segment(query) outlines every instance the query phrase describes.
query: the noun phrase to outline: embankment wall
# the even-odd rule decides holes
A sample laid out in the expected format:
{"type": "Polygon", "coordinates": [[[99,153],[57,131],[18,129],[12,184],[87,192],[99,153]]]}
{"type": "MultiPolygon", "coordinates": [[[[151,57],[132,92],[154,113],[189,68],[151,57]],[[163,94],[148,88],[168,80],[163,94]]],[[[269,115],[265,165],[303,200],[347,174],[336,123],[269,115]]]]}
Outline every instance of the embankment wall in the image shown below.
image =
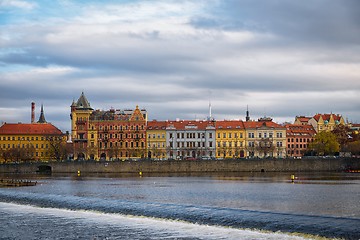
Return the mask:
{"type": "Polygon", "coordinates": [[[7,164],[0,164],[0,173],[33,173],[39,170],[39,166],[44,165],[50,166],[53,173],[74,173],[78,171],[82,173],[136,173],[140,172],[147,173],[186,173],[209,172],[259,172],[263,171],[268,172],[303,172],[326,171],[343,171],[347,169],[360,169],[360,159],[352,158],[344,158],[328,159],[318,158],[316,159],[249,159],[217,160],[179,161],[152,161],[148,160],[132,161],[104,162],[91,162],[87,161],[61,162],[37,163],[7,164]]]}

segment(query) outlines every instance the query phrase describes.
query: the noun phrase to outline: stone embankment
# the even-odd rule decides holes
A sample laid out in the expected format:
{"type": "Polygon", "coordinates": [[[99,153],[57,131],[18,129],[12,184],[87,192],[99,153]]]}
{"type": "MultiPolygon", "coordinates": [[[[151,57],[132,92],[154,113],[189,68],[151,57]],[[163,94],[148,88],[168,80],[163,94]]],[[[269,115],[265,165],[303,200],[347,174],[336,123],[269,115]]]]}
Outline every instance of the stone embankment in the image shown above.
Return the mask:
{"type": "Polygon", "coordinates": [[[34,173],[40,170],[45,169],[47,173],[75,173],[79,171],[82,173],[172,173],[189,173],[212,172],[306,172],[325,171],[332,172],[337,171],[356,170],[360,169],[360,159],[356,158],[313,158],[311,159],[244,159],[214,160],[197,160],[193,161],[185,160],[178,161],[174,160],[168,161],[138,160],[139,161],[108,161],[104,162],[86,161],[59,162],[37,163],[7,164],[0,164],[0,173],[34,173]]]}

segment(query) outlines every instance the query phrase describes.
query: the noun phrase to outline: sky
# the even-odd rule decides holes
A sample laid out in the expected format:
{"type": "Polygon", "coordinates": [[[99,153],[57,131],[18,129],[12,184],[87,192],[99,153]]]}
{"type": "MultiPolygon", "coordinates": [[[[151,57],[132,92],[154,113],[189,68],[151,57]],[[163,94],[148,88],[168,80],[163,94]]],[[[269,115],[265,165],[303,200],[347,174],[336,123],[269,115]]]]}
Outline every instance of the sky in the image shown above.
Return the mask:
{"type": "Polygon", "coordinates": [[[44,107],[46,120],[64,131],[70,130],[70,106],[73,100],[77,101],[83,91],[94,109],[133,109],[137,106],[147,109],[149,120],[204,119],[209,116],[209,103],[211,102],[212,117],[218,120],[231,119],[245,119],[245,113],[248,106],[252,120],[264,116],[272,117],[276,123],[291,122],[299,115],[312,116],[318,113],[334,113],[343,115],[349,122],[360,123],[360,1],[356,0],[203,0],[190,1],[174,0],[131,0],[106,1],[84,0],[54,0],[50,1],[0,0],[0,122],[30,122],[32,100],[36,103],[36,118],[39,118],[41,103],[44,107]]]}

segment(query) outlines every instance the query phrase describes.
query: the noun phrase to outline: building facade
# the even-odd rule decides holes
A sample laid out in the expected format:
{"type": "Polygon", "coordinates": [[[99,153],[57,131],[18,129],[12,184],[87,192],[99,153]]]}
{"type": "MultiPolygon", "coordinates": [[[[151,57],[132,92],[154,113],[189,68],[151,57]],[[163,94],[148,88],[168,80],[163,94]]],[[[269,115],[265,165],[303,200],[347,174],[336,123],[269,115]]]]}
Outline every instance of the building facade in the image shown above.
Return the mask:
{"type": "Polygon", "coordinates": [[[248,121],[244,122],[245,132],[245,139],[246,153],[248,157],[255,157],[264,158],[268,157],[285,158],[286,156],[286,129],[285,127],[273,122],[271,118],[264,118],[266,117],[258,119],[258,121],[248,121]]]}
{"type": "Polygon", "coordinates": [[[308,144],[312,142],[315,135],[316,135],[316,131],[314,129],[312,125],[292,124],[288,124],[284,126],[286,127],[287,148],[287,156],[290,157],[300,158],[301,157],[306,153],[308,146],[308,144]]]}
{"type": "Polygon", "coordinates": [[[222,121],[216,121],[216,158],[242,158],[246,157],[245,138],[245,130],[243,121],[237,120],[231,120],[227,121],[226,120],[222,121]]]}
{"type": "Polygon", "coordinates": [[[163,160],[167,159],[166,137],[166,133],[167,121],[158,121],[155,120],[147,122],[147,153],[148,158],[154,159],[163,160]]]}
{"type": "Polygon", "coordinates": [[[174,121],[167,121],[166,134],[167,158],[172,159],[195,159],[199,158],[208,159],[215,157],[216,141],[215,130],[215,122],[213,121],[193,120],[195,121],[183,120],[178,120],[174,121]]]}
{"type": "Polygon", "coordinates": [[[70,150],[66,147],[66,134],[62,133],[60,130],[50,123],[46,123],[43,107],[41,107],[41,113],[38,122],[34,122],[34,111],[32,111],[32,123],[5,123],[0,128],[0,162],[4,163],[9,162],[48,161],[67,159],[70,150]]]}
{"type": "MultiPolygon", "coordinates": [[[[345,121],[343,117],[339,114],[334,114],[330,113],[332,114],[317,114],[312,117],[308,120],[308,124],[312,125],[316,132],[318,133],[324,131],[332,131],[338,125],[345,125],[345,121]]],[[[295,120],[295,124],[297,123],[295,120]]]]}
{"type": "Polygon", "coordinates": [[[295,119],[294,124],[299,125],[307,125],[309,124],[309,120],[313,117],[300,116],[296,116],[295,119]]]}
{"type": "Polygon", "coordinates": [[[106,160],[120,159],[137,158],[144,158],[146,155],[146,135],[147,113],[144,109],[140,110],[137,105],[134,110],[128,110],[112,109],[105,111],[92,109],[83,92],[76,103],[74,100],[71,106],[71,113],[72,139],[75,159],[106,160]]]}

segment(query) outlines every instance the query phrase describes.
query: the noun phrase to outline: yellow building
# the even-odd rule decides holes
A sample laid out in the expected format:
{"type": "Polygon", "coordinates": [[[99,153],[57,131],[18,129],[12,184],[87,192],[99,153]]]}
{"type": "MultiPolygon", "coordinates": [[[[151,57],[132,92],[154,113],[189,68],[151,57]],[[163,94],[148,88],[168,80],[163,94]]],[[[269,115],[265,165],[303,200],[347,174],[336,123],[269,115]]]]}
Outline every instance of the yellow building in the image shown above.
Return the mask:
{"type": "Polygon", "coordinates": [[[147,154],[148,158],[159,159],[166,159],[167,152],[166,145],[166,130],[167,122],[165,121],[158,121],[154,120],[147,123],[147,154]]]}
{"type": "Polygon", "coordinates": [[[309,122],[314,128],[317,133],[324,131],[332,131],[338,125],[345,125],[345,121],[343,117],[341,115],[337,114],[331,114],[333,113],[329,114],[317,114],[310,119],[309,122]]]}
{"type": "Polygon", "coordinates": [[[246,157],[245,140],[245,132],[244,125],[243,121],[238,120],[234,120],[228,121],[216,121],[216,158],[241,158],[246,157]]]}
{"type": "Polygon", "coordinates": [[[39,121],[36,123],[25,124],[21,123],[5,123],[0,128],[0,162],[15,162],[38,161],[48,161],[67,158],[68,153],[66,146],[66,135],[53,125],[45,121],[42,107],[42,110],[39,121]]]}

